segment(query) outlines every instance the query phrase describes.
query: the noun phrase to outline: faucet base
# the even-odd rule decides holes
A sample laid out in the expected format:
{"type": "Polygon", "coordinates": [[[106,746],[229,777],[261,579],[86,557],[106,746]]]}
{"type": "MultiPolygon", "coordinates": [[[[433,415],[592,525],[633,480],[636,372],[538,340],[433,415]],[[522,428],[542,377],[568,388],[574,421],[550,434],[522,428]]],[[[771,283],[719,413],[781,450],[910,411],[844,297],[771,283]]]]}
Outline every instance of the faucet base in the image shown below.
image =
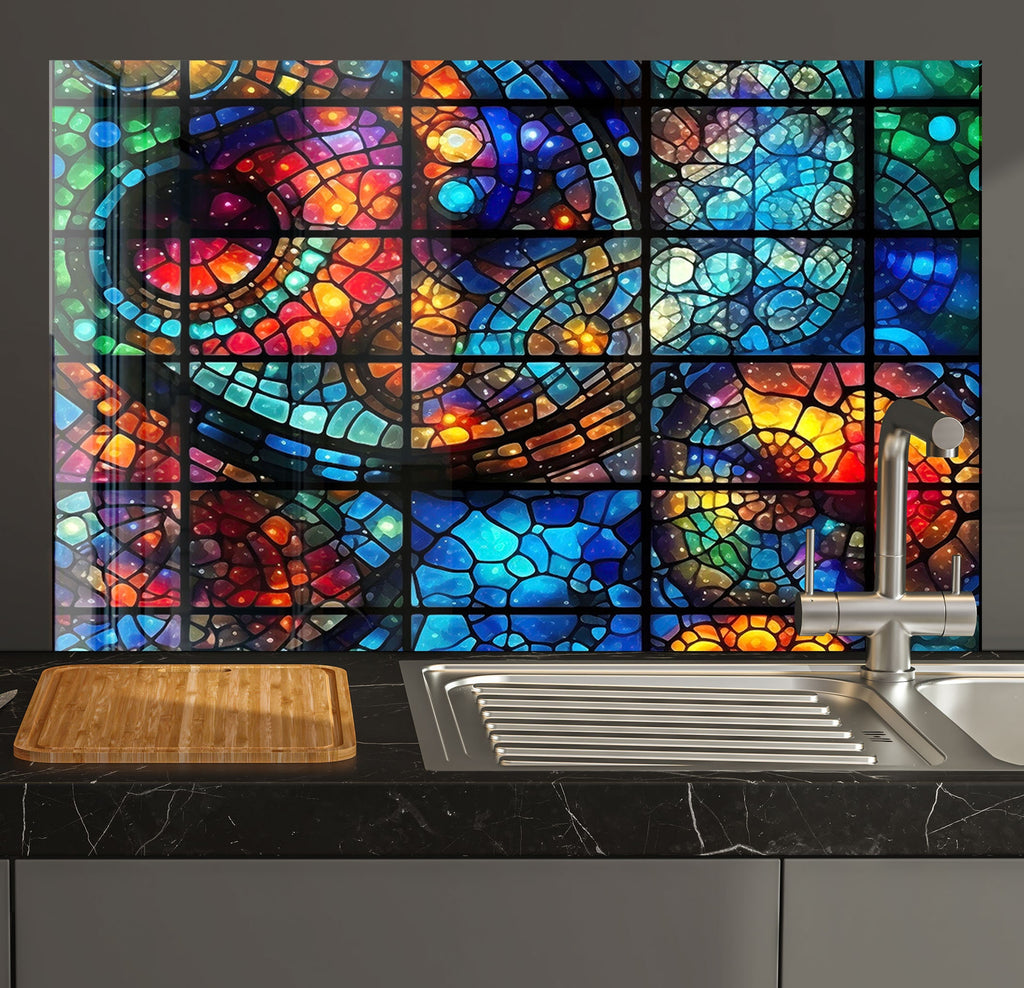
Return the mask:
{"type": "Polygon", "coordinates": [[[885,683],[912,682],[916,677],[916,671],[912,666],[905,669],[891,670],[882,670],[872,669],[866,665],[861,665],[861,678],[868,682],[885,683]]]}
{"type": "MultiPolygon", "coordinates": [[[[895,600],[876,594],[868,596],[865,618],[874,614],[875,629],[868,633],[867,656],[861,674],[865,681],[876,683],[893,683],[913,681],[915,674],[911,660],[910,648],[912,627],[907,625],[912,621],[925,628],[934,628],[938,633],[940,625],[940,617],[944,617],[944,606],[940,594],[909,594],[895,600]]],[[[864,621],[865,626],[870,627],[873,621],[864,621]]]]}

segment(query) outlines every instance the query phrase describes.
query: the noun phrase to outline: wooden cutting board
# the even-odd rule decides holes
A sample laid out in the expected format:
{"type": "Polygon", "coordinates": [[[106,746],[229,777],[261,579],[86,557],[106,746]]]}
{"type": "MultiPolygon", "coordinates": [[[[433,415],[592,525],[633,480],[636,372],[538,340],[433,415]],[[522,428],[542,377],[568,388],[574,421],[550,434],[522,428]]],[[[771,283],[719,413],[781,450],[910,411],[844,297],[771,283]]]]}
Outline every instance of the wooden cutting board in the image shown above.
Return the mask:
{"type": "Polygon", "coordinates": [[[105,762],[136,763],[175,762],[332,762],[352,757],[357,749],[346,671],[337,667],[307,664],[222,664],[118,664],[68,665],[46,669],[40,677],[15,740],[14,753],[18,758],[41,762],[105,762]]]}

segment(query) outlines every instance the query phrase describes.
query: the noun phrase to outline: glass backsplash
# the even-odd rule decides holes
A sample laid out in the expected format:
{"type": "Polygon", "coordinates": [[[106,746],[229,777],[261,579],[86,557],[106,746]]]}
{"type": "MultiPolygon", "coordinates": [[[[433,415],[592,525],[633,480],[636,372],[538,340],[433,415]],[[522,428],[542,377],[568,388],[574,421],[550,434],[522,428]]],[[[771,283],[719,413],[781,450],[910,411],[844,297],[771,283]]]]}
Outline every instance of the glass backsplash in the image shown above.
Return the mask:
{"type": "MultiPolygon", "coordinates": [[[[795,635],[791,608],[804,570],[804,530],[815,528],[819,589],[854,589],[873,584],[874,449],[880,418],[894,397],[916,397],[965,422],[967,440],[951,462],[912,451],[908,586],[947,588],[953,552],[963,554],[966,589],[979,592],[980,64],[976,61],[393,61],[220,59],[53,62],[53,320],[55,452],[55,644],[58,649],[847,651],[862,641],[795,635]]],[[[917,643],[963,649],[969,640],[917,643]]]]}

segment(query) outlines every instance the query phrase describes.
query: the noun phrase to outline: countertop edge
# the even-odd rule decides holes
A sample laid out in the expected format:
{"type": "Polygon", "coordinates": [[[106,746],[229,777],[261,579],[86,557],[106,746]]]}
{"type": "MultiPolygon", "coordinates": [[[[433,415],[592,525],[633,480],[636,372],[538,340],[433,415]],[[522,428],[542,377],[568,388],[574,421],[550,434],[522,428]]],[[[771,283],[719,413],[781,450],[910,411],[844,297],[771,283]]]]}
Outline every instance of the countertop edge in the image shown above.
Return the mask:
{"type": "MultiPolygon", "coordinates": [[[[330,661],[348,670],[355,703],[359,752],[349,768],[266,766],[219,766],[84,766],[38,765],[14,760],[10,747],[36,678],[48,666],[79,660],[78,654],[20,653],[0,671],[0,689],[19,688],[19,696],[0,716],[0,856],[11,858],[395,857],[580,858],[621,857],[1024,857],[1024,771],[991,776],[927,772],[884,777],[855,773],[833,776],[786,773],[648,773],[638,776],[559,774],[531,775],[429,773],[422,766],[395,660],[409,656],[304,654],[294,661],[330,661]]],[[[988,653],[975,653],[982,662],[1002,657],[988,653]]],[[[153,656],[138,652],[138,661],[153,661],[153,656]]]]}

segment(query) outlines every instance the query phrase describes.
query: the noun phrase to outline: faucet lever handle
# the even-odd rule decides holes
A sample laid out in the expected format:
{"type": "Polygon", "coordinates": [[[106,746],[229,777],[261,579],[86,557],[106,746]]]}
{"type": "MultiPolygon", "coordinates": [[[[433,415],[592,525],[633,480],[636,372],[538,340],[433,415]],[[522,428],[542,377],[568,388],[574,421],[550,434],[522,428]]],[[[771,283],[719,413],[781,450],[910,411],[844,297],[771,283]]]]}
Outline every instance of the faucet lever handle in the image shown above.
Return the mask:
{"type": "Polygon", "coordinates": [[[962,593],[962,555],[958,553],[953,555],[952,560],[951,589],[951,594],[958,595],[962,593]]]}
{"type": "Polygon", "coordinates": [[[804,574],[805,592],[806,596],[813,596],[814,590],[815,546],[815,533],[813,527],[809,526],[806,531],[805,538],[805,570],[804,574]]]}

